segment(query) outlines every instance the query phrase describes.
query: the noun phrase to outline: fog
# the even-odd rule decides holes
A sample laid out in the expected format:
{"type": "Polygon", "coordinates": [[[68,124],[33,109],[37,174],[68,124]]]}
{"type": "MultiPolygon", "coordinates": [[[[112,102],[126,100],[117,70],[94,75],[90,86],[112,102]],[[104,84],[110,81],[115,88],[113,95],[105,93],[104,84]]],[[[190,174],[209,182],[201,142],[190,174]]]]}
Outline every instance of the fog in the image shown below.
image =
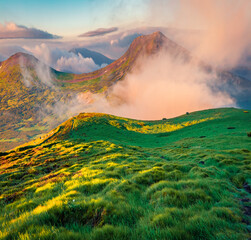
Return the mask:
{"type": "MultiPolygon", "coordinates": [[[[232,99],[224,89],[216,90],[211,87],[220,83],[215,71],[221,69],[230,70],[243,63],[251,51],[251,12],[251,1],[247,0],[202,0],[172,0],[168,1],[162,0],[151,0],[149,4],[149,12],[146,23],[157,24],[161,22],[165,25],[162,29],[174,28],[189,29],[197,34],[175,34],[174,40],[191,50],[191,55],[207,64],[211,65],[215,70],[208,72],[201,69],[199,65],[194,62],[185,62],[180,58],[171,56],[164,50],[154,56],[140,58],[134,70],[126,75],[125,79],[116,83],[108,91],[108,98],[101,94],[84,93],[80,92],[67,102],[57,102],[55,108],[49,110],[59,116],[69,117],[82,112],[101,112],[126,117],[141,119],[156,119],[172,117],[188,112],[211,108],[236,106],[235,99],[232,99]],[[166,17],[167,12],[172,16],[166,17]]],[[[58,70],[81,73],[95,70],[99,68],[92,60],[69,52],[61,48],[51,47],[43,43],[35,46],[23,46],[25,50],[33,54],[58,70]]],[[[131,31],[121,35],[117,35],[117,39],[110,37],[105,38],[104,42],[95,40],[92,46],[104,48],[110,47],[125,48],[139,33],[131,31]]],[[[46,83],[46,78],[50,79],[50,73],[40,67],[36,70],[41,76],[42,81],[46,83]]],[[[31,78],[23,68],[24,82],[28,87],[31,78]]],[[[172,38],[171,30],[167,37],[172,38]]]]}
{"type": "MultiPolygon", "coordinates": [[[[174,17],[171,25],[174,27],[186,27],[192,29],[199,29],[201,34],[186,36],[181,41],[190,47],[194,55],[216,67],[230,69],[241,63],[246,57],[246,56],[251,54],[251,11],[251,0],[202,0],[181,0],[177,1],[171,0],[168,4],[173,10],[174,17]]],[[[155,6],[155,10],[154,14],[156,14],[158,10],[163,12],[160,8],[162,0],[152,1],[155,6]]]]}
{"type": "Polygon", "coordinates": [[[99,95],[89,93],[82,98],[74,99],[76,100],[75,108],[75,110],[82,111],[102,112],[130,118],[150,120],[172,117],[194,111],[211,108],[235,106],[234,100],[230,98],[226,92],[222,91],[213,91],[210,86],[217,82],[217,77],[215,72],[208,73],[204,72],[198,65],[191,63],[184,63],[184,59],[174,59],[164,52],[161,53],[152,58],[145,59],[141,59],[138,64],[142,67],[129,74],[124,80],[119,82],[111,88],[108,95],[108,99],[99,95]],[[79,104],[82,108],[76,108],[79,104]]]}
{"type": "MultiPolygon", "coordinates": [[[[196,63],[184,63],[182,59],[176,58],[172,58],[167,52],[163,51],[155,57],[140,59],[138,63],[141,67],[127,75],[125,79],[117,83],[109,92],[109,98],[107,99],[99,95],[89,95],[87,99],[92,99],[87,109],[85,99],[81,102],[78,98],[78,104],[83,105],[82,111],[89,111],[110,113],[121,116],[142,119],[159,119],[163,117],[173,117],[187,112],[211,108],[236,106],[235,100],[230,97],[225,90],[218,91],[214,90],[210,87],[219,84],[219,80],[215,71],[209,72],[203,71],[196,63]]],[[[165,19],[166,9],[171,7],[173,16],[172,21],[168,23],[173,27],[186,27],[190,29],[199,29],[199,34],[183,35],[179,35],[179,41],[190,48],[192,56],[193,56],[216,69],[230,70],[242,62],[250,52],[251,41],[250,34],[251,25],[250,18],[251,1],[247,0],[234,1],[232,0],[207,0],[203,1],[195,0],[190,0],[168,1],[159,0],[155,1],[150,1],[149,8],[151,11],[149,15],[150,20],[154,17],[156,21],[165,19]]]]}

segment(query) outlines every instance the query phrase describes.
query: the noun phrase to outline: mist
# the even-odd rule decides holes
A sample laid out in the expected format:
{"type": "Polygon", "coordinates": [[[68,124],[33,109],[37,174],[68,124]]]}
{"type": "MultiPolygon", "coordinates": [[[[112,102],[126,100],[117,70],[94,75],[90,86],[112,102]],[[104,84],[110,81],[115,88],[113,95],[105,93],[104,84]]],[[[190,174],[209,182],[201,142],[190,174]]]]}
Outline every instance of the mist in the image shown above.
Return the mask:
{"type": "MultiPolygon", "coordinates": [[[[180,59],[173,59],[166,52],[162,51],[158,56],[150,59],[141,59],[139,64],[142,68],[128,75],[125,80],[116,84],[110,93],[112,100],[117,99],[120,104],[107,107],[107,103],[103,106],[104,112],[126,117],[142,119],[158,119],[164,117],[173,117],[188,112],[211,108],[236,106],[235,100],[230,97],[225,90],[217,91],[210,86],[219,85],[219,80],[215,71],[209,73],[202,70],[198,65],[190,63],[185,63],[180,59]]],[[[200,34],[186,36],[186,38],[180,39],[182,43],[189,45],[193,56],[216,69],[224,69],[229,70],[243,63],[247,55],[251,53],[251,14],[249,10],[251,9],[251,1],[247,0],[236,1],[228,0],[216,1],[218,0],[207,0],[203,1],[195,0],[190,0],[170,1],[168,4],[158,0],[150,2],[150,6],[155,5],[151,14],[156,18],[162,19],[166,16],[165,7],[170,7],[173,11],[172,27],[186,27],[192,29],[200,29],[200,34]]],[[[99,111],[102,107],[96,106],[99,111]]]]}
{"type": "Polygon", "coordinates": [[[85,93],[79,93],[67,103],[59,102],[56,105],[51,111],[59,117],[66,119],[81,112],[101,112],[129,118],[147,120],[153,120],[165,118],[169,118],[184,114],[188,112],[212,108],[225,107],[236,107],[235,101],[224,91],[216,91],[210,86],[217,85],[218,78],[216,72],[205,72],[199,65],[192,62],[184,62],[184,59],[171,57],[164,50],[154,57],[148,58],[144,57],[139,60],[137,64],[138,67],[123,80],[114,85],[109,91],[107,97],[101,94],[94,94],[89,92],[85,93]]]}
{"type": "Polygon", "coordinates": [[[31,73],[30,71],[24,63],[24,61],[23,56],[20,56],[19,61],[19,63],[21,71],[22,78],[21,79],[26,87],[29,88],[33,86],[33,85],[37,85],[41,83],[47,86],[47,87],[54,88],[55,90],[55,86],[53,82],[51,70],[47,65],[42,62],[38,61],[35,61],[33,62],[34,66],[35,74],[38,78],[40,81],[40,83],[39,83],[33,78],[31,73]]]}
{"type": "Polygon", "coordinates": [[[215,73],[207,73],[203,71],[196,65],[189,63],[185,63],[180,59],[174,59],[162,52],[162,53],[152,59],[149,59],[144,62],[144,66],[140,72],[133,73],[128,76],[125,81],[117,84],[111,94],[123,100],[124,104],[121,105],[113,112],[119,115],[123,115],[126,117],[141,119],[159,119],[165,117],[172,117],[194,111],[212,108],[231,106],[235,105],[234,100],[230,98],[226,92],[218,91],[216,92],[211,89],[211,85],[214,85],[218,80],[215,73]]]}
{"type": "MultiPolygon", "coordinates": [[[[118,82],[109,89],[106,96],[102,94],[84,93],[80,92],[66,102],[59,101],[48,111],[65,119],[82,112],[102,112],[130,118],[150,120],[173,117],[189,112],[212,108],[227,107],[238,107],[235,101],[224,89],[216,90],[211,86],[217,86],[219,82],[217,71],[219,69],[229,70],[235,68],[239,64],[243,64],[251,52],[251,13],[247,10],[251,9],[251,1],[247,0],[234,1],[230,0],[219,1],[215,0],[183,0],[175,1],[155,0],[149,2],[149,21],[154,23],[161,22],[165,23],[164,29],[172,28],[196,30],[196,34],[180,34],[176,40],[191,51],[193,57],[213,67],[210,72],[204,70],[197,64],[193,62],[185,62],[180,57],[173,58],[164,50],[154,56],[139,59],[133,71],[127,74],[124,80],[118,82]],[[165,22],[166,10],[172,14],[165,22]]],[[[88,59],[59,48],[50,48],[44,43],[33,48],[25,47],[26,50],[31,52],[40,59],[59,70],[79,73],[98,69],[92,59],[88,59]]],[[[114,46],[125,47],[137,34],[120,36],[120,38],[110,41],[110,45],[114,46]]],[[[51,77],[46,72],[42,70],[44,79],[51,77]]],[[[26,76],[27,85],[31,77],[26,76]]]]}
{"type": "MultiPolygon", "coordinates": [[[[202,0],[180,0],[178,1],[170,1],[169,5],[173,11],[174,16],[170,26],[177,27],[185,27],[189,29],[196,29],[200,31],[201,34],[186,36],[186,38],[180,39],[183,44],[189,46],[195,56],[215,67],[227,69],[231,69],[239,64],[243,64],[247,56],[251,54],[251,11],[251,0],[242,0],[238,1],[234,0],[202,0]]],[[[155,11],[160,10],[162,0],[158,0],[153,2],[156,7],[155,11]]]]}
{"type": "Polygon", "coordinates": [[[39,44],[33,47],[28,46],[24,46],[24,49],[29,52],[43,62],[50,66],[59,71],[66,72],[74,73],[78,74],[87,72],[91,72],[96,70],[105,66],[106,65],[100,65],[102,66],[97,65],[92,58],[86,58],[81,55],[82,54],[75,55],[77,54],[67,51],[67,50],[56,47],[52,47],[44,43],[39,44]]]}
{"type": "Polygon", "coordinates": [[[250,49],[251,43],[251,36],[250,32],[251,26],[251,15],[249,9],[251,9],[251,2],[247,0],[236,1],[228,0],[216,1],[218,0],[207,0],[203,1],[195,0],[183,0],[166,2],[162,0],[150,1],[149,6],[152,12],[148,15],[151,21],[151,15],[161,22],[165,17],[167,7],[172,13],[172,20],[168,19],[168,26],[179,27],[196,30],[200,34],[181,35],[179,39],[185,46],[189,46],[192,55],[207,64],[212,66],[214,70],[210,72],[203,71],[197,64],[182,61],[182,59],[169,57],[168,53],[163,51],[155,57],[142,59],[137,63],[139,67],[129,74],[124,80],[119,82],[111,88],[108,94],[109,98],[105,98],[99,95],[89,95],[88,99],[92,103],[87,106],[85,100],[77,99],[77,103],[83,107],[78,110],[109,113],[125,117],[141,119],[159,119],[165,117],[173,117],[188,112],[211,108],[226,107],[238,107],[235,102],[224,89],[216,91],[212,86],[217,86],[219,81],[216,70],[221,69],[229,70],[241,64],[245,61],[247,55],[251,53],[250,49]]]}
{"type": "Polygon", "coordinates": [[[161,53],[152,58],[145,59],[141,59],[139,63],[140,69],[138,68],[133,72],[127,76],[125,80],[117,83],[108,93],[108,99],[100,95],[88,93],[88,95],[83,95],[83,98],[79,97],[73,105],[75,110],[107,113],[130,118],[148,120],[152,120],[173,117],[194,111],[212,108],[235,106],[235,101],[225,91],[213,91],[211,86],[218,81],[217,74],[213,72],[207,73],[197,65],[190,63],[186,63],[181,59],[173,59],[164,52],[161,53]],[[83,107],[77,108],[80,104],[83,107]]]}

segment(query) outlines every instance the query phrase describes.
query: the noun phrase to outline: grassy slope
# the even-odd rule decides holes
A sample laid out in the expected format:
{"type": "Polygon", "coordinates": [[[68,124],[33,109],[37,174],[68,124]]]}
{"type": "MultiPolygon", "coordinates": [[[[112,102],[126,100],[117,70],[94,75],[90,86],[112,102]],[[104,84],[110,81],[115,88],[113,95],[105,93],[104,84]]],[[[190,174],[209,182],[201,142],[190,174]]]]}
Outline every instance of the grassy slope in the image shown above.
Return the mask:
{"type": "Polygon", "coordinates": [[[248,239],[247,224],[249,220],[247,214],[249,193],[242,187],[250,183],[251,138],[246,135],[251,131],[251,114],[235,109],[217,109],[197,112],[167,120],[149,122],[126,119],[104,114],[83,114],[71,119],[40,139],[5,153],[1,153],[0,176],[1,192],[0,239],[198,239],[248,239]]]}
{"type": "Polygon", "coordinates": [[[156,32],[149,35],[137,37],[132,43],[128,49],[125,54],[115,61],[103,68],[89,73],[77,74],[73,74],[63,73],[55,71],[56,78],[57,84],[63,88],[74,90],[79,90],[86,91],[86,90],[97,93],[98,92],[103,92],[105,91],[116,82],[125,78],[126,74],[130,72],[134,68],[139,57],[146,56],[150,56],[156,53],[165,46],[170,55],[175,55],[180,54],[188,57],[188,52],[178,45],[165,37],[161,32],[156,32]]]}
{"type": "MultiPolygon", "coordinates": [[[[5,61],[1,63],[0,68],[0,151],[5,151],[31,140],[50,130],[62,122],[62,115],[53,116],[53,112],[58,108],[54,106],[59,102],[59,105],[66,105],[70,102],[72,97],[75,98],[78,93],[88,92],[101,93],[107,96],[109,88],[118,81],[123,80],[130,71],[140,66],[138,60],[145,56],[151,57],[161,49],[165,49],[168,55],[179,58],[196,63],[199,62],[188,51],[169,39],[159,32],[153,34],[136,38],[123,56],[107,66],[94,72],[81,74],[72,74],[59,72],[50,68],[53,85],[53,87],[46,86],[38,77],[37,68],[40,69],[42,63],[32,56],[28,54],[20,53],[15,54],[5,61]],[[26,87],[24,83],[25,81],[27,86],[27,79],[23,79],[23,75],[30,75],[31,86],[26,87]]],[[[228,86],[223,89],[233,89],[234,94],[239,93],[231,97],[238,99],[238,106],[249,107],[251,87],[250,83],[231,74],[226,72],[220,72],[222,80],[228,86]]],[[[210,67],[200,63],[203,69],[210,69],[210,67]]],[[[45,73],[50,70],[45,68],[45,73]]]]}
{"type": "MultiPolygon", "coordinates": [[[[48,122],[41,113],[45,112],[59,100],[63,103],[67,103],[74,96],[78,93],[83,92],[90,91],[94,93],[106,92],[108,88],[116,82],[123,79],[126,75],[134,66],[138,57],[146,54],[151,55],[157,52],[162,46],[166,38],[159,32],[147,36],[142,36],[134,40],[127,52],[120,58],[104,68],[90,73],[78,74],[72,74],[60,72],[50,68],[53,83],[53,87],[48,87],[41,82],[36,72],[36,67],[41,64],[36,58],[28,54],[20,53],[15,54],[5,61],[1,63],[0,74],[0,151],[5,151],[24,143],[50,130],[57,125],[61,123],[56,117],[52,117],[52,121],[48,122]],[[26,72],[30,76],[31,86],[25,86],[23,76],[22,72],[26,72]]],[[[170,42],[170,46],[175,45],[173,51],[178,51],[179,49],[174,43],[170,42]]]]}
{"type": "Polygon", "coordinates": [[[61,93],[54,88],[48,87],[39,80],[33,65],[38,61],[33,56],[22,54],[15,54],[1,64],[0,77],[0,151],[7,150],[30,140],[39,134],[47,132],[51,129],[50,123],[45,121],[41,120],[42,112],[45,107],[43,106],[51,106],[58,100],[63,98],[61,93]],[[19,64],[20,58],[27,62],[26,73],[30,75],[29,88],[24,84],[25,80],[23,79],[21,66],[19,64]]]}

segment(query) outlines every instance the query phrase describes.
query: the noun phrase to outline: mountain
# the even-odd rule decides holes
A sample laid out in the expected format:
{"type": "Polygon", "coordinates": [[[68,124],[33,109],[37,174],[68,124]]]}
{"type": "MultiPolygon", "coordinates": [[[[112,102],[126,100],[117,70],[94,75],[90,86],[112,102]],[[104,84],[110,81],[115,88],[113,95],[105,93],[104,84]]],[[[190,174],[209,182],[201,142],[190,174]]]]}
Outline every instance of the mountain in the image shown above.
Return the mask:
{"type": "MultiPolygon", "coordinates": [[[[1,63],[0,72],[0,150],[6,150],[12,148],[20,144],[31,140],[33,137],[38,135],[51,129],[50,123],[45,121],[46,113],[47,109],[58,101],[63,98],[63,93],[57,90],[55,83],[52,78],[51,73],[52,69],[40,62],[34,57],[28,54],[22,53],[17,53],[1,63]]],[[[60,122],[55,123],[59,124],[60,122]]]]}
{"type": "Polygon", "coordinates": [[[47,66],[31,55],[24,53],[17,53],[1,63],[0,74],[0,123],[0,137],[1,139],[0,150],[6,150],[12,148],[30,140],[35,137],[51,129],[61,122],[65,120],[64,109],[60,110],[65,103],[66,105],[79,93],[87,91],[97,92],[104,91],[117,81],[123,79],[126,74],[132,69],[138,57],[143,54],[153,54],[157,52],[163,41],[163,35],[159,33],[150,36],[141,37],[133,42],[131,46],[124,56],[101,70],[91,73],[78,75],[59,72],[47,66]],[[62,112],[54,114],[58,110],[62,112]],[[72,81],[75,77],[77,80],[72,81]]]}
{"type": "Polygon", "coordinates": [[[90,73],[76,74],[63,74],[61,73],[57,75],[57,79],[62,86],[69,86],[70,83],[72,88],[80,89],[79,88],[85,89],[85,88],[93,92],[103,91],[111,86],[118,81],[123,80],[127,73],[133,70],[132,69],[136,67],[136,63],[139,58],[143,56],[149,56],[155,54],[162,49],[165,48],[168,53],[174,56],[181,55],[186,59],[190,58],[189,52],[169,39],[164,36],[161,32],[156,32],[149,35],[137,37],[132,43],[129,48],[124,55],[109,65],[103,68],[96,71],[90,73]]]}
{"type": "Polygon", "coordinates": [[[104,92],[117,82],[123,80],[127,74],[140,65],[138,60],[144,56],[148,57],[157,53],[162,49],[167,54],[174,58],[179,58],[185,62],[189,62],[194,65],[199,65],[202,70],[206,72],[214,72],[217,76],[218,82],[210,87],[215,91],[222,91],[227,93],[235,100],[238,107],[247,108],[251,108],[251,81],[250,81],[234,72],[225,71],[220,69],[214,69],[208,64],[195,57],[187,50],[162,34],[161,32],[156,32],[149,35],[138,36],[132,43],[129,48],[123,56],[107,66],[94,72],[81,74],[70,74],[60,73],[56,74],[58,83],[62,88],[80,89],[83,91],[87,90],[95,93],[98,92],[104,92]]]}
{"type": "Polygon", "coordinates": [[[191,113],[176,118],[157,121],[142,121],[101,114],[84,113],[68,120],[47,134],[27,144],[10,151],[0,153],[0,239],[56,239],[201,239],[248,239],[249,235],[248,229],[250,222],[250,209],[248,200],[250,196],[250,177],[251,141],[247,134],[251,129],[250,112],[239,109],[215,109],[191,113]]]}
{"type": "MultiPolygon", "coordinates": [[[[84,92],[101,93],[108,94],[108,89],[117,82],[123,80],[128,73],[140,66],[139,60],[144,56],[150,57],[162,50],[171,56],[182,58],[185,62],[189,61],[195,64],[200,64],[203,71],[213,71],[211,67],[193,57],[191,53],[171,40],[167,38],[160,32],[156,32],[152,34],[136,38],[122,57],[103,68],[90,73],[80,74],[72,74],[59,72],[47,66],[31,55],[23,53],[17,53],[1,63],[0,68],[0,142],[0,150],[7,150],[26,142],[58,125],[72,115],[71,109],[74,109],[78,95],[84,92]]],[[[244,108],[251,108],[251,82],[232,73],[218,70],[217,72],[219,80],[218,84],[211,86],[214,91],[223,91],[229,93],[236,101],[238,106],[244,108]]]]}
{"type": "Polygon", "coordinates": [[[108,65],[115,61],[103,55],[102,54],[95,51],[92,51],[85,48],[74,48],[69,51],[76,54],[76,55],[80,54],[85,58],[92,58],[95,64],[100,66],[104,65],[108,65]]]}

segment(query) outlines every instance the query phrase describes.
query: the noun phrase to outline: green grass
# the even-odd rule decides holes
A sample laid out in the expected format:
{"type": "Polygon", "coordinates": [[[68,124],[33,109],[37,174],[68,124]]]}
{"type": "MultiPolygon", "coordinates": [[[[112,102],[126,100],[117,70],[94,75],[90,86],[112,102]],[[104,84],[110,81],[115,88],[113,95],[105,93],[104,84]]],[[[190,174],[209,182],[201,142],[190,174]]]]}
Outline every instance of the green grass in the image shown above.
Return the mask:
{"type": "Polygon", "coordinates": [[[12,138],[10,139],[0,139],[1,144],[2,143],[9,142],[19,142],[23,140],[19,138],[12,138]]]}
{"type": "MultiPolygon", "coordinates": [[[[13,65],[8,63],[8,61],[3,63],[0,73],[0,126],[0,139],[20,139],[21,142],[13,141],[1,141],[0,147],[0,151],[8,150],[28,141],[33,137],[39,134],[44,133],[52,129],[49,122],[43,124],[43,121],[41,117],[41,112],[47,107],[52,107],[58,101],[64,101],[62,92],[59,91],[55,88],[51,88],[41,83],[36,74],[35,69],[27,68],[27,72],[29,72],[33,79],[30,87],[26,87],[23,82],[22,72],[18,64],[13,65]],[[42,125],[48,125],[46,128],[42,125]]],[[[62,122],[57,121],[57,117],[52,118],[57,125],[62,122]]]]}
{"type": "Polygon", "coordinates": [[[215,109],[197,112],[171,119],[160,121],[139,121],[102,114],[82,114],[67,121],[49,133],[34,141],[8,152],[1,153],[0,176],[0,239],[165,239],[248,239],[249,217],[245,211],[251,204],[246,200],[251,196],[243,187],[250,185],[251,138],[246,135],[251,129],[251,115],[237,109],[215,109]]]}
{"type": "Polygon", "coordinates": [[[36,68],[37,60],[32,56],[25,54],[16,54],[1,63],[0,78],[0,139],[9,139],[18,138],[23,140],[21,142],[9,141],[1,142],[0,147],[0,151],[4,151],[9,150],[34,138],[52,129],[66,119],[62,113],[59,117],[54,111],[58,104],[68,105],[80,93],[89,92],[105,96],[109,95],[109,88],[114,85],[117,81],[123,80],[127,74],[131,72],[134,67],[137,60],[141,56],[151,56],[155,54],[164,46],[165,38],[161,33],[155,33],[154,34],[137,38],[131,45],[124,55],[120,58],[104,68],[88,73],[78,74],[64,73],[51,69],[52,86],[45,85],[37,73],[36,68]],[[24,60],[25,66],[20,67],[20,56],[24,60]],[[38,124],[47,126],[47,128],[35,128],[38,124]],[[24,72],[29,75],[28,79],[23,77],[24,72]],[[18,131],[20,128],[26,131],[18,131]]]}
{"type": "Polygon", "coordinates": [[[52,129],[66,119],[62,116],[55,115],[53,112],[55,105],[59,102],[66,104],[80,92],[91,91],[96,93],[97,91],[101,92],[107,89],[106,85],[98,87],[101,78],[93,78],[74,83],[68,83],[63,81],[74,80],[74,74],[63,73],[52,70],[53,87],[49,87],[41,82],[38,77],[34,67],[27,67],[26,71],[31,76],[29,88],[24,83],[25,81],[22,75],[22,70],[18,63],[13,63],[11,60],[3,62],[0,74],[0,139],[12,139],[16,138],[20,139],[20,142],[14,141],[1,141],[0,147],[0,151],[5,151],[13,148],[30,140],[31,139],[52,129]]]}
{"type": "Polygon", "coordinates": [[[41,131],[42,132],[48,129],[46,128],[48,127],[44,126],[35,125],[31,127],[23,127],[18,129],[18,131],[25,131],[23,132],[32,131],[41,131]]]}

